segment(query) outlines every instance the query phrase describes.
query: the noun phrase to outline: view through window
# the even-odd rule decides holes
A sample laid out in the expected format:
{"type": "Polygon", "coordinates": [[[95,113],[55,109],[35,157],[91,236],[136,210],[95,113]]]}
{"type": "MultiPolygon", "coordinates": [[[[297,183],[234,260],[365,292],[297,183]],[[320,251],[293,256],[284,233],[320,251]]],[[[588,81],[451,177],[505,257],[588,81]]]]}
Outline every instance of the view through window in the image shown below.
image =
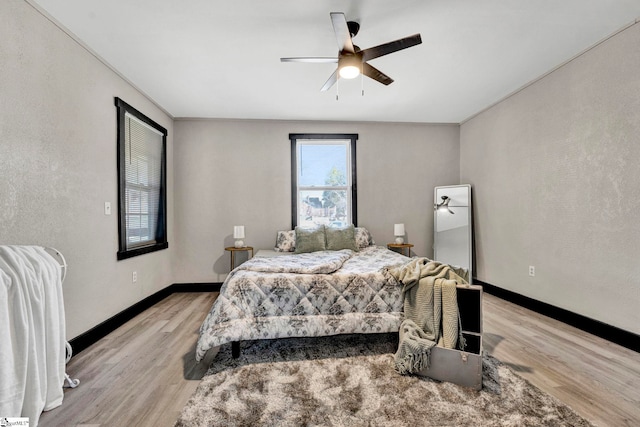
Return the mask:
{"type": "Polygon", "coordinates": [[[355,146],[357,135],[351,134],[291,134],[292,150],[292,220],[293,226],[302,226],[325,225],[342,226],[356,223],[355,146]]]}

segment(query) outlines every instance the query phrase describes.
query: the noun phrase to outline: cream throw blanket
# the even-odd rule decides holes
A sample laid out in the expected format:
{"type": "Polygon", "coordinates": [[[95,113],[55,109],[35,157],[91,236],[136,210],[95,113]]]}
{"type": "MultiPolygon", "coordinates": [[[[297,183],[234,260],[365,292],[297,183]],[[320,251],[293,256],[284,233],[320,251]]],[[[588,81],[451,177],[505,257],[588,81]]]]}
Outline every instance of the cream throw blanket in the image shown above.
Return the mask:
{"type": "Polygon", "coordinates": [[[0,417],[29,417],[31,427],[37,427],[41,412],[60,406],[63,400],[63,383],[65,379],[65,319],[60,264],[40,246],[0,246],[0,417]]]}
{"type": "Polygon", "coordinates": [[[451,266],[423,258],[416,258],[402,266],[390,269],[389,272],[403,285],[404,307],[405,320],[401,323],[399,348],[395,355],[395,370],[402,374],[418,372],[429,366],[430,350],[436,345],[448,348],[464,348],[464,340],[461,333],[457,301],[457,284],[468,284],[451,266]]]}

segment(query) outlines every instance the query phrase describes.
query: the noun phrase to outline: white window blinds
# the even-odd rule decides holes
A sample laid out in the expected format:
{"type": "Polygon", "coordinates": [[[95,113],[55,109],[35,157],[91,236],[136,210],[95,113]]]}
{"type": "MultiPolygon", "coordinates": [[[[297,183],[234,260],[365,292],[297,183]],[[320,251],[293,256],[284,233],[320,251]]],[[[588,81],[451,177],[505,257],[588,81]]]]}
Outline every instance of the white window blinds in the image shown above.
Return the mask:
{"type": "Polygon", "coordinates": [[[158,229],[159,214],[161,210],[162,159],[163,153],[163,134],[154,129],[127,112],[125,116],[125,190],[126,250],[155,244],[157,234],[163,231],[158,229]]]}

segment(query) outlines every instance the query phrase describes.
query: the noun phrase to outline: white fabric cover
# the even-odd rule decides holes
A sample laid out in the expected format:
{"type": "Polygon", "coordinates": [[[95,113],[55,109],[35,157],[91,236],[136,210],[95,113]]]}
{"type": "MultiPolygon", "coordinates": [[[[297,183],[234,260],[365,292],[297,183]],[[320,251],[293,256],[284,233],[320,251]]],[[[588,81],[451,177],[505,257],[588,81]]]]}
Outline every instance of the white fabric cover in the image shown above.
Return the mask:
{"type": "Polygon", "coordinates": [[[63,389],[65,362],[65,321],[61,277],[61,265],[41,247],[31,246],[0,246],[0,417],[29,417],[31,427],[37,426],[41,412],[61,405],[63,398],[63,389]]]}

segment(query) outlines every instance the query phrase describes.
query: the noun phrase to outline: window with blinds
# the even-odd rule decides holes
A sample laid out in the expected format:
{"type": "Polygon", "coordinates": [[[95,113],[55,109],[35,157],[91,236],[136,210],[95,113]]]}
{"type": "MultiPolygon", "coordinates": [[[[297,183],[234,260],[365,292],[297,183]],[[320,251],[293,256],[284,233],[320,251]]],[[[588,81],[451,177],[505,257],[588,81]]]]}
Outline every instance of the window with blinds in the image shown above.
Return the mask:
{"type": "Polygon", "coordinates": [[[357,134],[290,134],[292,169],[292,226],[312,226],[319,225],[342,226],[350,224],[356,225],[357,216],[356,165],[356,148],[357,134]]]}
{"type": "Polygon", "coordinates": [[[166,141],[167,131],[162,127],[117,97],[116,104],[118,111],[118,146],[119,190],[119,243],[118,259],[124,259],[169,247],[166,236],[166,141]]]}

